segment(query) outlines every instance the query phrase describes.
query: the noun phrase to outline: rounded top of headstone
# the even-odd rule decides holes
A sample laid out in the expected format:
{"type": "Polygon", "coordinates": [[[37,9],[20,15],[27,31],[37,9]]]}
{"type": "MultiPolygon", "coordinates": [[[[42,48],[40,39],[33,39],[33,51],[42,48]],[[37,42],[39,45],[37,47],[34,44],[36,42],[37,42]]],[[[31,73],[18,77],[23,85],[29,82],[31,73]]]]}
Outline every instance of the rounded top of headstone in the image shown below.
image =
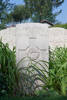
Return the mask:
{"type": "Polygon", "coordinates": [[[47,23],[41,24],[43,23],[20,23],[22,24],[17,24],[16,27],[20,26],[21,28],[21,26],[26,27],[31,27],[29,28],[35,27],[33,28],[37,27],[39,28],[42,27],[46,27],[47,28],[51,25],[47,23]]]}
{"type": "Polygon", "coordinates": [[[51,26],[48,24],[46,23],[45,24],[42,24],[42,23],[22,23],[22,24],[18,24],[16,25],[16,32],[19,33],[19,35],[23,34],[23,35],[28,35],[29,36],[31,34],[31,35],[41,34],[42,35],[42,34],[44,35],[44,34],[47,34],[48,31],[49,31],[49,27],[51,26]],[[20,33],[19,33],[20,32],[20,33]]]}

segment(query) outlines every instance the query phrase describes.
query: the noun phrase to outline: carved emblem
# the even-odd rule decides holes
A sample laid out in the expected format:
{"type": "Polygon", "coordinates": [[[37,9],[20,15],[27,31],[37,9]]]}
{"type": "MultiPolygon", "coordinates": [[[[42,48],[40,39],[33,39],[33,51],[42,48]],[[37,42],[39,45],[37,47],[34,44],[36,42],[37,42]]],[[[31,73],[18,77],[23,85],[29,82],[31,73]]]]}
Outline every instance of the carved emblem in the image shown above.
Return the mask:
{"type": "Polygon", "coordinates": [[[40,52],[38,47],[29,47],[27,51],[27,56],[30,57],[30,58],[35,60],[39,58],[40,56],[40,52]]]}

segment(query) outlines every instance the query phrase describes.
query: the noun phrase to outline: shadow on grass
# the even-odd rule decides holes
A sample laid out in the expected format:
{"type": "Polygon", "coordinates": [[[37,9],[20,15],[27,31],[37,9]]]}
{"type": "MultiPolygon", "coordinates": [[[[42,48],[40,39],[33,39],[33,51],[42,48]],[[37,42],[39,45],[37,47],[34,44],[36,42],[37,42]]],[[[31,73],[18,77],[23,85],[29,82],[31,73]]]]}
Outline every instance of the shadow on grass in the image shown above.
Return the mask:
{"type": "Polygon", "coordinates": [[[33,97],[31,96],[29,97],[0,97],[0,100],[67,100],[67,97],[60,96],[54,97],[56,96],[47,96],[49,97],[43,96],[37,96],[33,97]]]}

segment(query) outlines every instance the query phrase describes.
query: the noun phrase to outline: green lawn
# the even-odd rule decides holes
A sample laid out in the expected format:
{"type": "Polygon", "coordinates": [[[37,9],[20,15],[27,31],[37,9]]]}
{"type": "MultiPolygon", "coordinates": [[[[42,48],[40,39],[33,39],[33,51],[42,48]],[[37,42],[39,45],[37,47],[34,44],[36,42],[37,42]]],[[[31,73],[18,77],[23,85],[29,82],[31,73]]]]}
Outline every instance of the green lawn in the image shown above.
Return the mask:
{"type": "Polygon", "coordinates": [[[67,29],[67,24],[56,24],[58,25],[54,25],[54,27],[60,27],[66,29],[67,29]]]}
{"type": "Polygon", "coordinates": [[[56,91],[53,91],[45,92],[42,90],[41,92],[40,90],[39,96],[28,96],[24,97],[26,96],[22,97],[18,97],[20,96],[15,97],[11,97],[9,96],[10,97],[5,96],[7,97],[4,96],[0,97],[0,100],[67,100],[67,97],[59,95],[56,91]]]}
{"type": "Polygon", "coordinates": [[[42,96],[37,96],[39,97],[36,96],[34,97],[1,97],[0,100],[67,100],[67,97],[59,96],[56,97],[52,96],[50,97],[49,95],[48,97],[42,96]]]}

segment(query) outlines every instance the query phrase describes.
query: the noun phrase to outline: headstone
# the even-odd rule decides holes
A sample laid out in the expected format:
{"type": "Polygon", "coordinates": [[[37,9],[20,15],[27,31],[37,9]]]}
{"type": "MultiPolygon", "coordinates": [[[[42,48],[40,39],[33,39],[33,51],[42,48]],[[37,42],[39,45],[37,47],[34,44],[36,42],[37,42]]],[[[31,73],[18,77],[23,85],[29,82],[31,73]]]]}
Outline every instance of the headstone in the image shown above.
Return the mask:
{"type": "Polygon", "coordinates": [[[48,29],[49,25],[47,24],[32,23],[28,23],[24,24],[18,24],[16,27],[16,50],[17,62],[18,62],[24,57],[29,57],[34,60],[43,60],[48,61],[48,45],[49,47],[48,40],[48,29]]]}

